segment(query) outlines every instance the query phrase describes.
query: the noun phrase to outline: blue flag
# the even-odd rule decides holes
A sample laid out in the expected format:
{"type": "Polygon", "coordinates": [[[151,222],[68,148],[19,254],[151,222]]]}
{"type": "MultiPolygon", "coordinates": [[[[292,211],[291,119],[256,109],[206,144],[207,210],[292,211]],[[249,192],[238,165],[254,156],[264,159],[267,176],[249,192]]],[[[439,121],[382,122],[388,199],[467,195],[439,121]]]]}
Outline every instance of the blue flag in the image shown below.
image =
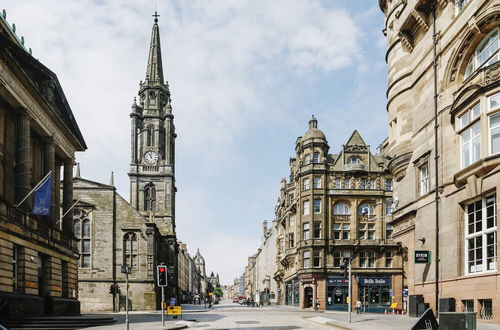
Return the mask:
{"type": "Polygon", "coordinates": [[[42,215],[49,215],[50,213],[51,194],[52,180],[51,174],[48,179],[35,190],[35,199],[32,211],[33,214],[42,215]]]}

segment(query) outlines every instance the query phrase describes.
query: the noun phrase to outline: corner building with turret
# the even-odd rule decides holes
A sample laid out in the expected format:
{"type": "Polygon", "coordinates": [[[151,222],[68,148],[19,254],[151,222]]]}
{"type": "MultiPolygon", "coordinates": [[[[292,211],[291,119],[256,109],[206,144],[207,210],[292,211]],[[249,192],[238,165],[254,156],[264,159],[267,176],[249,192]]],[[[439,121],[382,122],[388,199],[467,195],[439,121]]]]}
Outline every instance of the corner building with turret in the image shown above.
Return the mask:
{"type": "Polygon", "coordinates": [[[387,103],[389,136],[387,150],[390,157],[389,168],[395,177],[394,194],[400,201],[393,214],[394,239],[402,244],[407,254],[404,266],[410,298],[429,304],[433,310],[448,311],[452,305],[456,311],[475,312],[478,318],[500,322],[500,276],[498,264],[498,198],[500,191],[500,0],[414,0],[402,1],[378,0],[385,17],[385,32],[387,39],[387,54],[388,74],[387,103]],[[430,263],[418,263],[415,259],[415,251],[430,251],[430,263]]]}
{"type": "Polygon", "coordinates": [[[308,308],[318,299],[321,310],[348,310],[348,280],[342,275],[341,264],[352,257],[352,287],[353,305],[358,299],[365,304],[367,312],[383,312],[396,302],[402,307],[403,274],[402,267],[402,247],[392,240],[392,227],[387,221],[391,219],[392,199],[392,177],[387,166],[388,160],[384,156],[372,153],[356,130],[337,154],[329,154],[329,145],[324,134],[317,126],[317,120],[313,117],[309,122],[309,130],[295,142],[296,155],[290,159],[290,180],[282,179],[279,199],[276,207],[277,257],[277,270],[273,276],[278,285],[278,303],[308,308]]]}

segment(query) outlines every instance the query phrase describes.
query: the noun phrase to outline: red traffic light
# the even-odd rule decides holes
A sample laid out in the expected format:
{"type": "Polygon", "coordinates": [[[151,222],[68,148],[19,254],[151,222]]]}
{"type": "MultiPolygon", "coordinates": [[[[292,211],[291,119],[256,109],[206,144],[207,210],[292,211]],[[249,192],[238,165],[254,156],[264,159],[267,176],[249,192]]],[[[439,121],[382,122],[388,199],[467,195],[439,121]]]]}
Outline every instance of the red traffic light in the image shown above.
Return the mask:
{"type": "Polygon", "coordinates": [[[160,267],[158,268],[160,273],[164,273],[165,271],[165,267],[160,267]]]}

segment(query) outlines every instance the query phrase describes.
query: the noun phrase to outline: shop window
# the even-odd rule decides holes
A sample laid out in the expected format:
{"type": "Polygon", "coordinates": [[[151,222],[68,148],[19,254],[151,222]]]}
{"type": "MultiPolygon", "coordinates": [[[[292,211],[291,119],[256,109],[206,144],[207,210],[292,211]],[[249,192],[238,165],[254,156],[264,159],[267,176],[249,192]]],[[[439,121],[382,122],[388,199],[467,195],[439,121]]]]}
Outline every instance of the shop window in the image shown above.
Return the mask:
{"type": "Polygon", "coordinates": [[[335,215],[348,215],[350,214],[350,210],[347,204],[341,202],[334,204],[333,213],[335,215]]]}
{"type": "Polygon", "coordinates": [[[310,239],[309,227],[309,223],[304,223],[303,226],[303,240],[307,240],[310,239]]]}
{"type": "Polygon", "coordinates": [[[304,179],[303,182],[303,190],[309,190],[310,188],[310,180],[308,179],[304,179]]]}
{"type": "Polygon", "coordinates": [[[303,254],[303,267],[306,268],[310,268],[310,252],[308,251],[304,251],[303,254]]]}
{"type": "Polygon", "coordinates": [[[290,233],[289,236],[289,248],[294,248],[294,233],[290,233]]]}
{"type": "Polygon", "coordinates": [[[316,189],[320,189],[321,187],[321,178],[319,177],[314,177],[313,180],[313,188],[316,189]]]}
{"type": "Polygon", "coordinates": [[[481,307],[480,312],[480,319],[489,320],[493,319],[493,312],[492,303],[492,299],[479,299],[479,303],[481,307]]]}
{"type": "Polygon", "coordinates": [[[466,206],[466,222],[467,226],[466,233],[466,255],[467,263],[466,272],[470,274],[496,270],[497,244],[496,202],[496,195],[491,195],[466,206]]]}
{"type": "Polygon", "coordinates": [[[310,213],[310,203],[307,199],[306,201],[303,201],[303,215],[309,215],[310,213]]]}
{"type": "Polygon", "coordinates": [[[391,252],[386,252],[385,255],[385,267],[387,268],[391,268],[393,265],[393,253],[391,252]]]}
{"type": "Polygon", "coordinates": [[[321,200],[319,199],[314,199],[314,213],[316,214],[321,213],[321,200]]]}
{"type": "Polygon", "coordinates": [[[317,250],[313,252],[313,267],[320,267],[321,261],[320,251],[318,250],[317,250]]]}
{"type": "Polygon", "coordinates": [[[321,237],[321,222],[317,221],[312,225],[314,226],[313,231],[313,237],[316,239],[320,239],[321,237]]]}

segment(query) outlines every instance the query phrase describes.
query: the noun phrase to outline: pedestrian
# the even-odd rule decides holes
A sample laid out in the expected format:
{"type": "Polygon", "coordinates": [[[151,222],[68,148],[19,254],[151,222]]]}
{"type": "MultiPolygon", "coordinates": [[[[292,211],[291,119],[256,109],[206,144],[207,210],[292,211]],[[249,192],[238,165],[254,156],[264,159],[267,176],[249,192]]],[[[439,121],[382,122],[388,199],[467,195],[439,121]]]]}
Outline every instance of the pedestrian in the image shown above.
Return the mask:
{"type": "Polygon", "coordinates": [[[362,306],[362,304],[360,300],[357,300],[355,307],[356,305],[356,313],[359,314],[360,314],[362,306]]]}
{"type": "Polygon", "coordinates": [[[316,311],[319,309],[320,305],[319,299],[317,297],[315,300],[314,307],[316,311]]]}
{"type": "Polygon", "coordinates": [[[255,295],[255,305],[258,307],[260,307],[260,295],[261,294],[257,293],[255,295]]]}

